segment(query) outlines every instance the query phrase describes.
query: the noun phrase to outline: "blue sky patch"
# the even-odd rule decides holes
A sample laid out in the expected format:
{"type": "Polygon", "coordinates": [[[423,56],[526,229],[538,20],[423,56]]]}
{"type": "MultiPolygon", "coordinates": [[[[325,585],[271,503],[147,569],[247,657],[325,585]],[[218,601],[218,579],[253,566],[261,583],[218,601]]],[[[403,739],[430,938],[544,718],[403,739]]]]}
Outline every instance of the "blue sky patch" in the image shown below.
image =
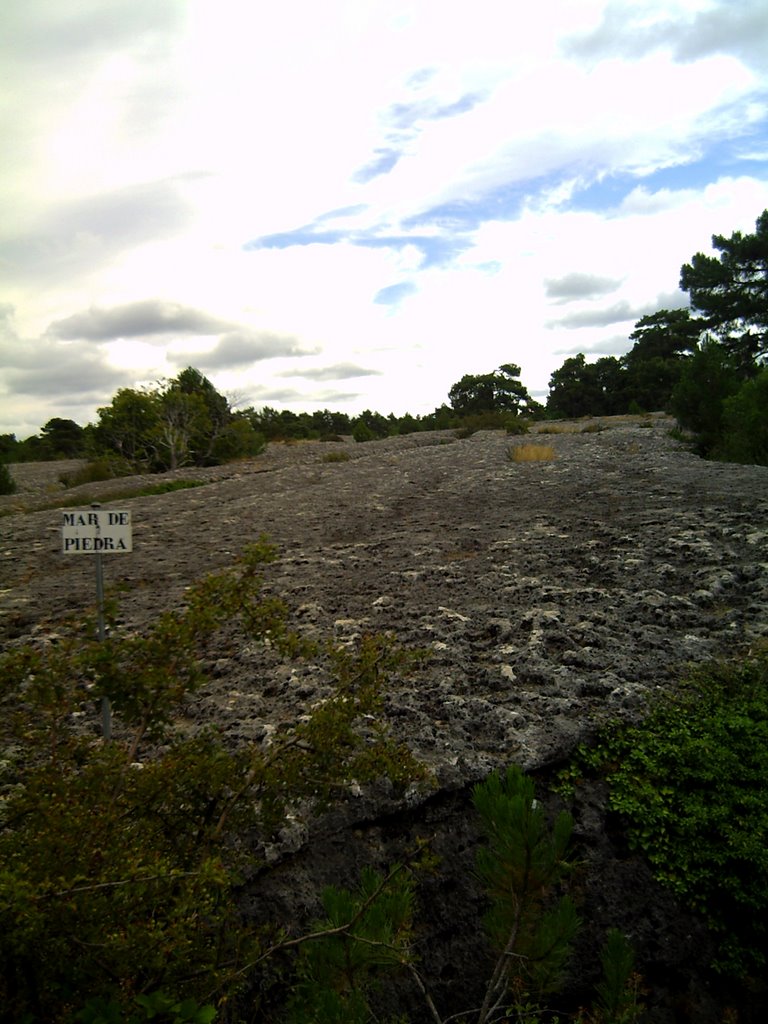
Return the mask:
{"type": "Polygon", "coordinates": [[[417,289],[416,285],[411,282],[403,282],[385,287],[379,290],[373,298],[373,303],[381,305],[396,305],[404,298],[415,293],[417,289]]]}
{"type": "Polygon", "coordinates": [[[635,188],[642,187],[652,194],[666,189],[673,192],[694,189],[702,189],[721,178],[753,175],[759,178],[765,174],[768,161],[768,142],[748,135],[735,141],[712,144],[704,156],[698,155],[692,159],[661,168],[649,174],[621,173],[606,176],[582,189],[575,191],[568,205],[574,209],[595,212],[604,212],[619,208],[624,200],[635,188]]]}
{"type": "Polygon", "coordinates": [[[473,198],[454,200],[435,205],[407,219],[404,223],[405,227],[432,225],[448,230],[461,231],[472,231],[489,221],[510,221],[518,218],[527,200],[560,183],[562,175],[558,173],[501,185],[473,198]]]}
{"type": "Polygon", "coordinates": [[[401,158],[402,153],[394,149],[380,149],[376,150],[376,157],[357,171],[352,177],[352,180],[359,183],[366,183],[376,177],[390,172],[397,164],[401,158]]]}
{"type": "Polygon", "coordinates": [[[399,250],[412,246],[418,249],[422,255],[421,267],[442,266],[470,247],[470,240],[460,235],[438,235],[399,233],[378,234],[376,228],[365,231],[318,230],[315,223],[292,230],[263,236],[245,243],[244,247],[246,251],[265,249],[284,249],[296,246],[346,244],[375,249],[381,248],[399,250]]]}

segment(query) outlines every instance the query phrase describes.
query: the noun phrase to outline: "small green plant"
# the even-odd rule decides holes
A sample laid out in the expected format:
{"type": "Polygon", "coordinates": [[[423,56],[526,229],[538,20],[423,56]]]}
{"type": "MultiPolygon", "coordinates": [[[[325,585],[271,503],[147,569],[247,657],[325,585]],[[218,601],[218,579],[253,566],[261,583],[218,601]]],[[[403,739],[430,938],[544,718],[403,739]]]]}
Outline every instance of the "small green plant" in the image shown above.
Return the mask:
{"type": "Polygon", "coordinates": [[[508,411],[487,411],[470,414],[465,414],[460,417],[458,425],[455,431],[455,437],[459,439],[465,439],[480,431],[504,430],[508,435],[518,435],[527,433],[530,428],[530,419],[508,411]]]}
{"type": "Polygon", "coordinates": [[[641,978],[634,970],[634,950],[625,935],[617,929],[610,929],[601,953],[602,978],[596,987],[597,1005],[589,1012],[579,1014],[578,1024],[634,1024],[641,1019],[643,1008],[641,1000],[641,978]]]}
{"type": "Polygon", "coordinates": [[[531,428],[531,422],[528,418],[517,416],[509,419],[506,424],[505,429],[507,435],[521,435],[529,433],[531,428]]]}
{"type": "Polygon", "coordinates": [[[377,439],[377,434],[361,419],[353,426],[352,435],[355,442],[362,443],[368,442],[377,439]]]}
{"type": "Polygon", "coordinates": [[[16,484],[6,463],[0,461],[0,495],[10,495],[15,493],[17,489],[16,484]]]}
{"type": "Polygon", "coordinates": [[[328,452],[323,455],[321,461],[324,463],[340,463],[349,461],[351,457],[348,452],[340,451],[328,452]]]}
{"type": "Polygon", "coordinates": [[[409,947],[413,912],[413,881],[404,867],[398,865],[385,877],[369,868],[363,870],[358,892],[330,886],[322,893],[322,902],[326,917],[316,923],[302,944],[298,959],[297,980],[289,1005],[288,1019],[293,1024],[367,1024],[371,1019],[370,996],[383,975],[402,968],[410,959],[409,947]]]}
{"type": "Polygon", "coordinates": [[[477,1022],[483,1024],[495,1017],[511,991],[517,1004],[556,989],[578,925],[575,906],[569,896],[557,896],[556,887],[570,867],[566,859],[572,830],[572,817],[563,810],[550,829],[543,808],[536,802],[533,782],[514,764],[503,777],[495,773],[473,790],[473,802],[480,816],[488,844],[477,855],[477,870],[490,898],[491,906],[486,918],[486,928],[499,956],[491,976],[477,1022]]]}

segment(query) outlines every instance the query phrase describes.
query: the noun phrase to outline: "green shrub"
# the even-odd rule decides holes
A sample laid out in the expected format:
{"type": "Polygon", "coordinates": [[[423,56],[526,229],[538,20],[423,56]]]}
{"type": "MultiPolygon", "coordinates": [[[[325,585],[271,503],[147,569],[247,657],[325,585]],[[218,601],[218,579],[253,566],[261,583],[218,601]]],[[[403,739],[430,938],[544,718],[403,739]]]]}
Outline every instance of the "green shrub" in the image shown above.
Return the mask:
{"type": "Polygon", "coordinates": [[[293,807],[318,805],[354,779],[362,785],[387,774],[399,789],[425,774],[407,752],[391,743],[381,722],[380,701],[387,674],[403,664],[404,656],[389,641],[365,637],[356,651],[329,650],[337,691],[306,718],[275,733],[268,748],[257,743],[232,749],[211,730],[195,734],[175,725],[180,704],[206,682],[203,668],[213,635],[236,624],[250,639],[267,641],[276,654],[294,658],[312,649],[288,629],[283,602],[261,594],[261,566],[275,556],[270,546],[259,542],[229,570],[208,577],[189,591],[185,608],[160,615],[146,635],[121,634],[113,620],[107,641],[97,642],[92,623],[62,627],[58,644],[21,646],[0,658],[0,997],[5,1019],[40,1024],[62,1024],[91,1000],[117,1006],[129,1020],[138,1000],[159,992],[173,1005],[203,1008],[212,996],[232,1000],[247,974],[279,944],[267,923],[257,931],[243,925],[236,900],[238,882],[257,840],[271,841],[293,807]],[[109,696],[115,716],[115,742],[93,739],[97,702],[109,696]]]}
{"type": "Polygon", "coordinates": [[[768,465],[768,368],[763,368],[758,375],[744,383],[736,394],[726,399],[723,404],[722,439],[715,449],[715,457],[730,461],[749,464],[768,465]]]}
{"type": "Polygon", "coordinates": [[[374,432],[363,420],[359,420],[354,426],[352,432],[353,439],[359,443],[364,443],[376,439],[377,436],[374,432]]]}
{"type": "Polygon", "coordinates": [[[602,980],[596,984],[597,1006],[592,1012],[578,1014],[577,1024],[634,1024],[642,1018],[644,1008],[640,999],[641,978],[634,970],[634,951],[628,939],[617,929],[610,929],[601,952],[602,980]]]}
{"type": "Polygon", "coordinates": [[[531,421],[525,417],[519,416],[515,416],[508,419],[505,425],[505,430],[508,435],[521,435],[526,434],[530,431],[531,421]]]}
{"type": "Polygon", "coordinates": [[[15,493],[17,489],[16,484],[6,463],[0,462],[0,495],[10,495],[15,493]]]}
{"type": "Polygon", "coordinates": [[[132,475],[134,471],[130,465],[124,460],[104,457],[89,462],[82,466],[59,475],[59,479],[68,489],[89,483],[100,482],[132,475]]]}
{"type": "Polygon", "coordinates": [[[218,1013],[213,1005],[201,1006],[194,998],[181,1001],[158,991],[136,997],[134,1003],[137,1009],[125,1017],[125,1009],[118,1000],[101,998],[90,999],[82,1010],[76,1013],[74,1017],[78,1024],[142,1024],[147,1021],[153,1021],[157,1024],[212,1024],[218,1013]]]}
{"type": "Polygon", "coordinates": [[[530,428],[530,422],[527,418],[508,411],[490,411],[471,414],[462,415],[455,433],[458,438],[466,438],[479,431],[490,430],[503,430],[510,435],[527,433],[530,428]]]}
{"type": "Polygon", "coordinates": [[[247,418],[236,415],[213,441],[209,458],[203,461],[214,464],[220,464],[244,458],[252,458],[262,453],[266,447],[266,439],[263,433],[255,430],[247,418]]]}
{"type": "Polygon", "coordinates": [[[722,344],[712,341],[704,342],[698,351],[684,362],[680,377],[671,395],[670,407],[682,427],[695,433],[697,437],[697,447],[700,454],[707,455],[716,447],[722,438],[724,401],[739,390],[741,380],[733,361],[722,344]]]}
{"type": "MultiPolygon", "coordinates": [[[[290,1001],[289,1020],[294,1024],[366,1024],[373,1019],[371,997],[382,978],[400,967],[414,979],[433,1020],[444,1024],[458,1019],[484,1024],[499,1020],[529,1018],[539,1008],[533,1000],[556,988],[578,923],[573,901],[556,893],[557,883],[570,868],[566,859],[572,827],[571,815],[563,811],[550,826],[534,796],[534,783],[515,765],[502,776],[495,773],[473,788],[473,800],[486,840],[476,858],[478,876],[486,888],[489,908],[485,924],[498,959],[493,964],[482,1007],[443,1017],[429,993],[429,979],[422,978],[412,948],[414,889],[412,866],[396,865],[385,877],[367,868],[357,892],[330,886],[323,894],[324,916],[304,938],[298,964],[298,980],[290,1001]]],[[[609,991],[613,998],[619,977],[615,956],[608,960],[612,973],[609,991]]]]}
{"type": "Polygon", "coordinates": [[[324,463],[340,463],[349,461],[351,457],[348,452],[342,451],[335,452],[328,452],[323,455],[321,461],[324,463]]]}
{"type": "Polygon", "coordinates": [[[737,975],[764,971],[768,956],[768,787],[768,652],[764,651],[743,662],[715,664],[695,671],[677,693],[662,698],[640,726],[615,731],[592,750],[581,750],[581,765],[604,773],[610,785],[610,806],[625,824],[630,845],[644,853],[658,878],[705,918],[720,941],[716,967],[737,975]]]}

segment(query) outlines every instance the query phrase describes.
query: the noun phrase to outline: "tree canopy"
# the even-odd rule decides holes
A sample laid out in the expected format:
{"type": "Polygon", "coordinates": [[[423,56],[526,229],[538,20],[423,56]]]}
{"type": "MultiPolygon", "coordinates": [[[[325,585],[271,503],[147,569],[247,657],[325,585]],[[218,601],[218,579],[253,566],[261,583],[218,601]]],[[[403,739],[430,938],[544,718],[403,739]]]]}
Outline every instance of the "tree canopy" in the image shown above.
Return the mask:
{"type": "Polygon", "coordinates": [[[114,453],[133,465],[155,470],[172,469],[187,465],[209,465],[240,456],[255,454],[263,445],[263,441],[245,414],[240,415],[232,411],[226,398],[217,392],[212,383],[194,367],[188,367],[176,377],[155,389],[120,389],[109,405],[98,409],[98,421],[93,430],[96,445],[102,451],[114,453]]]}
{"type": "Polygon", "coordinates": [[[719,340],[736,359],[740,369],[746,375],[753,374],[757,362],[763,360],[768,353],[768,209],[757,218],[755,233],[733,232],[729,239],[722,235],[712,235],[712,246],[720,255],[714,256],[697,253],[681,268],[680,287],[689,294],[692,308],[700,313],[702,326],[719,340]]]}
{"type": "Polygon", "coordinates": [[[520,380],[521,368],[513,363],[502,364],[495,372],[478,375],[465,375],[450,388],[449,399],[452,409],[460,415],[467,415],[492,412],[510,412],[515,414],[531,411],[536,404],[520,380]]]}
{"type": "Polygon", "coordinates": [[[548,414],[558,417],[572,418],[587,415],[610,415],[621,411],[622,366],[615,357],[604,357],[593,363],[587,363],[585,355],[580,353],[565,360],[561,367],[552,374],[549,382],[550,392],[547,405],[548,414]]]}
{"type": "Polygon", "coordinates": [[[766,463],[768,454],[768,209],[757,218],[754,234],[713,235],[712,244],[718,255],[695,254],[681,269],[680,287],[689,293],[691,309],[663,309],[640,318],[629,338],[634,347],[618,360],[606,357],[589,364],[583,352],[568,358],[551,376],[547,410],[553,416],[568,417],[666,409],[674,413],[680,425],[693,433],[699,454],[733,461],[766,463]]]}

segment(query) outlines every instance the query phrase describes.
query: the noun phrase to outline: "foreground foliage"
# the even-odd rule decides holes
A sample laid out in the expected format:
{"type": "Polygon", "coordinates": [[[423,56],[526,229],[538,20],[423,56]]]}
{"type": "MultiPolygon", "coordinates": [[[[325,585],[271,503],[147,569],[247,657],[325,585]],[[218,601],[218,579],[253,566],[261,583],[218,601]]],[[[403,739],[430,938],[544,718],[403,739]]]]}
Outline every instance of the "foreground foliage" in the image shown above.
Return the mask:
{"type": "MultiPolygon", "coordinates": [[[[574,901],[561,889],[572,867],[569,858],[572,818],[564,810],[551,822],[535,798],[533,781],[513,764],[505,773],[494,773],[473,788],[473,802],[483,837],[476,856],[476,874],[484,889],[486,902],[485,933],[494,957],[480,1005],[442,1008],[431,991],[431,979],[425,976],[417,954],[419,930],[417,881],[421,863],[395,865],[386,876],[367,869],[356,891],[329,886],[322,899],[326,915],[304,939],[299,956],[298,979],[289,1004],[290,1024],[363,1024],[378,1019],[375,994],[399,972],[401,989],[409,984],[433,1024],[490,1024],[497,1021],[532,1022],[565,1020],[546,1009],[546,997],[558,991],[579,923],[574,901]]],[[[635,1024],[642,1011],[632,949],[625,936],[614,929],[609,932],[601,956],[604,977],[597,987],[594,1010],[578,1010],[571,1018],[579,1024],[635,1024]]],[[[405,1024],[402,1018],[387,1024],[405,1024]]]]}
{"type": "Polygon", "coordinates": [[[15,493],[17,488],[14,480],[7,465],[3,462],[0,462],[0,495],[9,495],[15,493]]]}
{"type": "Polygon", "coordinates": [[[390,642],[368,637],[357,652],[333,651],[337,692],[311,715],[275,734],[270,745],[252,744],[233,750],[212,730],[189,734],[176,725],[180,703],[206,681],[201,665],[214,634],[236,621],[250,638],[266,642],[286,658],[312,653],[287,627],[283,603],[262,594],[259,570],[275,553],[264,543],[252,546],[233,569],[207,578],[191,590],[184,610],[162,615],[147,635],[120,634],[114,625],[109,640],[97,644],[92,627],[8,652],[0,665],[3,717],[0,820],[0,998],[3,1020],[33,1022],[67,1021],[88,1003],[86,1020],[130,1018],[147,998],[188,1009],[189,1016],[153,1014],[159,1020],[195,1020],[208,1004],[225,1007],[243,984],[243,963],[255,963],[275,943],[269,928],[255,929],[241,921],[235,894],[243,872],[253,866],[250,849],[274,834],[295,804],[318,805],[354,779],[361,784],[387,774],[400,786],[424,774],[405,751],[394,747],[379,724],[378,705],[382,681],[402,660],[390,642]],[[93,703],[108,696],[116,717],[118,742],[106,743],[93,736],[93,703]]]}
{"type": "Polygon", "coordinates": [[[677,693],[664,697],[640,726],[610,733],[595,748],[581,750],[582,769],[601,772],[610,784],[610,805],[624,824],[630,844],[647,857],[658,878],[705,918],[718,940],[717,968],[738,976],[761,975],[768,960],[768,795],[765,784],[768,773],[768,651],[762,650],[744,662],[717,664],[696,670],[677,693]]]}
{"type": "Polygon", "coordinates": [[[534,783],[513,765],[503,776],[495,773],[473,789],[473,802],[486,841],[478,850],[476,870],[486,892],[488,908],[485,927],[496,957],[481,1005],[444,1015],[431,995],[429,979],[422,976],[413,947],[419,924],[415,912],[416,895],[411,866],[396,865],[386,877],[369,870],[364,872],[358,892],[331,887],[322,894],[327,917],[315,923],[315,938],[302,947],[299,970],[300,981],[292,996],[290,1020],[294,1024],[364,1024],[372,1019],[371,999],[384,976],[398,969],[414,982],[435,1024],[453,1020],[476,1024],[525,1016],[523,1008],[557,988],[579,920],[570,897],[556,893],[558,883],[570,867],[566,859],[572,824],[571,816],[563,811],[551,826],[534,797],[534,783]]]}
{"type": "MultiPolygon", "coordinates": [[[[365,637],[356,650],[315,648],[290,631],[283,603],[263,593],[261,570],[276,552],[261,541],[228,570],[208,577],[190,590],[183,610],[162,615],[145,635],[122,632],[113,617],[109,640],[97,644],[92,622],[8,651],[0,662],[0,1019],[28,1024],[112,1024],[275,1021],[351,1024],[371,1020],[378,987],[397,975],[420,999],[434,1023],[552,1020],[545,1003],[560,986],[579,919],[568,890],[571,820],[566,812],[551,821],[535,798],[533,782],[514,766],[474,787],[473,804],[482,833],[475,870],[486,896],[485,937],[494,955],[483,996],[475,1006],[440,1008],[419,962],[418,879],[423,851],[382,873],[364,870],[357,888],[329,888],[322,896],[323,916],[302,934],[284,931],[285,922],[246,921],[240,911],[240,884],[258,868],[253,851],[271,842],[293,813],[312,814],[346,789],[388,776],[398,789],[425,775],[407,751],[394,745],[381,722],[381,696],[388,677],[416,663],[384,638],[365,637]],[[335,678],[335,693],[306,716],[277,730],[268,742],[231,746],[213,730],[191,731],[178,710],[207,681],[202,666],[236,623],[238,637],[266,643],[277,658],[322,657],[335,678]],[[95,704],[106,695],[115,711],[117,741],[105,743],[95,733],[95,704]],[[270,991],[269,1009],[259,1001],[259,991],[270,991]]],[[[720,939],[719,967],[742,975],[759,972],[768,954],[765,915],[768,904],[768,804],[764,784],[768,762],[768,653],[760,652],[746,663],[702,668],[677,693],[662,700],[640,727],[614,732],[594,749],[582,751],[580,771],[600,771],[610,781],[612,806],[633,845],[648,857],[659,877],[703,915],[720,939]]],[[[640,1019],[639,982],[626,938],[611,931],[603,953],[604,976],[595,1007],[571,1018],[584,1024],[629,1024],[640,1019]]]]}

